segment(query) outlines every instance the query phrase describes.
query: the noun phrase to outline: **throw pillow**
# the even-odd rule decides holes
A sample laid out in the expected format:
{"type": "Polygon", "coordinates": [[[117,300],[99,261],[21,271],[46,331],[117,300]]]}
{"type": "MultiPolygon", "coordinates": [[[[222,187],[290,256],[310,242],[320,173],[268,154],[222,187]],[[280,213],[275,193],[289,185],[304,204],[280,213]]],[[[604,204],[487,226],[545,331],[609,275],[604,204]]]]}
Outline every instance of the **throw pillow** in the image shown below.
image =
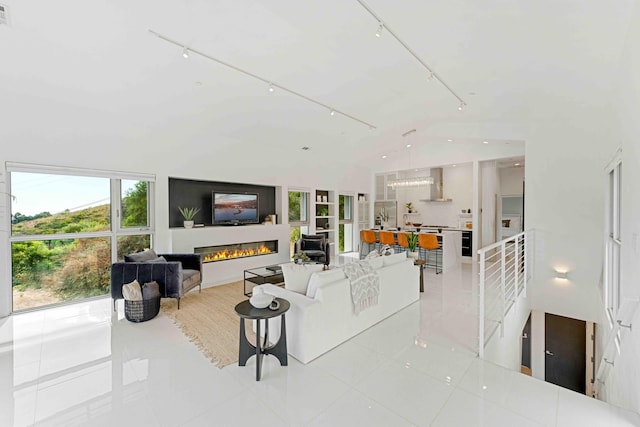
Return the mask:
{"type": "Polygon", "coordinates": [[[343,270],[340,268],[335,268],[333,269],[312,274],[307,287],[306,296],[310,298],[315,298],[316,292],[318,289],[326,284],[335,282],[336,281],[344,279],[346,277],[343,270]]]}
{"type": "Polygon", "coordinates": [[[148,250],[124,256],[124,262],[143,262],[153,260],[159,257],[153,249],[148,250]]]}
{"type": "Polygon", "coordinates": [[[382,256],[378,251],[374,249],[366,255],[365,259],[369,259],[378,258],[382,256]]]}
{"type": "Polygon", "coordinates": [[[323,241],[319,239],[312,239],[308,240],[304,239],[302,241],[302,250],[322,250],[323,241]]]}
{"type": "Polygon", "coordinates": [[[381,247],[380,251],[381,255],[386,256],[388,256],[394,254],[394,249],[388,245],[385,245],[381,247]]]}
{"type": "Polygon", "coordinates": [[[146,262],[155,263],[167,263],[167,260],[162,256],[157,257],[157,258],[146,261],[146,262]]]}
{"type": "Polygon", "coordinates": [[[402,252],[388,256],[382,257],[383,261],[383,264],[385,267],[391,265],[396,264],[402,262],[407,259],[407,257],[406,252],[402,252]]]}
{"type": "Polygon", "coordinates": [[[123,285],[122,290],[123,298],[127,300],[135,301],[139,301],[143,299],[141,287],[138,281],[134,280],[133,282],[123,285]]]}
{"type": "Polygon", "coordinates": [[[285,284],[285,289],[287,289],[297,293],[306,294],[310,278],[313,273],[322,271],[324,266],[321,264],[302,264],[302,265],[291,263],[286,263],[281,265],[285,284]]]}
{"type": "Polygon", "coordinates": [[[159,284],[155,281],[151,281],[153,282],[148,282],[143,285],[142,288],[142,296],[143,300],[146,300],[154,298],[160,297],[161,295],[159,288],[159,284]]]}

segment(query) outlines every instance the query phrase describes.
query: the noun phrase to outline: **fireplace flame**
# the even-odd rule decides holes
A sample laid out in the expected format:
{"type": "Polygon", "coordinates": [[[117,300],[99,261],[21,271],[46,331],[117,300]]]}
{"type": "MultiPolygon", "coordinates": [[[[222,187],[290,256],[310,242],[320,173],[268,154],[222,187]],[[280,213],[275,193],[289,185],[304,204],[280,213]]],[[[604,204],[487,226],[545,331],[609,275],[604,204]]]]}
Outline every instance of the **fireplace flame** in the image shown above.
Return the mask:
{"type": "Polygon", "coordinates": [[[225,260],[237,258],[247,257],[266,254],[274,252],[267,247],[263,245],[259,247],[255,248],[241,249],[237,249],[231,250],[227,249],[214,253],[207,254],[203,258],[203,262],[209,262],[225,260]]]}

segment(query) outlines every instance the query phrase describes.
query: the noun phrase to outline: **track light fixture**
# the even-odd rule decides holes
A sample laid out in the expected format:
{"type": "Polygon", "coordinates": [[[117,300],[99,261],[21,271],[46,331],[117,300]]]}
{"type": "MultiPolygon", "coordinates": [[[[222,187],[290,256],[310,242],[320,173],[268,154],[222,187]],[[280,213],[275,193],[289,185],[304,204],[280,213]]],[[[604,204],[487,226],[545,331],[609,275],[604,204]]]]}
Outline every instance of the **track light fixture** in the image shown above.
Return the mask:
{"type": "Polygon", "coordinates": [[[376,37],[380,38],[384,29],[384,25],[381,23],[380,23],[378,28],[375,34],[376,37]]]}
{"type": "Polygon", "coordinates": [[[330,115],[333,116],[335,115],[335,110],[331,109],[330,111],[330,115]]]}
{"type": "Polygon", "coordinates": [[[224,66],[240,73],[244,75],[263,82],[269,86],[269,92],[273,92],[276,87],[280,90],[322,107],[330,111],[334,116],[336,112],[343,116],[366,126],[371,130],[377,128],[374,125],[347,113],[336,109],[322,102],[305,95],[301,93],[285,87],[279,84],[274,83],[270,80],[236,66],[198,50],[194,49],[159,33],[150,29],[148,31],[160,39],[183,49],[183,57],[188,58],[190,54],[195,54],[224,66]]]}
{"type": "Polygon", "coordinates": [[[424,68],[429,74],[430,79],[440,82],[460,103],[460,107],[458,109],[461,111],[466,104],[462,98],[440,77],[434,72],[432,68],[415,53],[389,26],[370,6],[368,6],[364,0],[357,0],[357,2],[380,24],[375,36],[380,37],[383,29],[384,29],[424,68]]]}

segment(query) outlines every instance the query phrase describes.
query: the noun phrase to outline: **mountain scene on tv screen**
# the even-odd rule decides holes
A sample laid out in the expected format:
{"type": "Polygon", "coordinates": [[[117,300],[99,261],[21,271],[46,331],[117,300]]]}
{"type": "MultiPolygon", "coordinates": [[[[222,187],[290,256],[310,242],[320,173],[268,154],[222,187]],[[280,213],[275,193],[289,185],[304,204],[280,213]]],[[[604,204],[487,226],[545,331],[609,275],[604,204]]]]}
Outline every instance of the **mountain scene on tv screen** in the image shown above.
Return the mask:
{"type": "Polygon", "coordinates": [[[215,201],[215,220],[218,221],[232,222],[255,221],[257,220],[257,195],[225,194],[217,194],[215,201]]]}

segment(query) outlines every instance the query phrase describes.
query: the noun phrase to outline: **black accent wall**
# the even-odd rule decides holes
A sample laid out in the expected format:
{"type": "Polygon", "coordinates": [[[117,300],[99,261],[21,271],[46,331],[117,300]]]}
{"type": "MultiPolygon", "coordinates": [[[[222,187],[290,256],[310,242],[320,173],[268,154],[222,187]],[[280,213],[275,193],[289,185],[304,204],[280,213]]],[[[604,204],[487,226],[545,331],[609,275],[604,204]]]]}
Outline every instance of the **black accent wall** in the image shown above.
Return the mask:
{"type": "Polygon", "coordinates": [[[263,222],[266,216],[276,212],[275,187],[236,183],[192,180],[169,177],[169,227],[183,227],[183,218],[177,207],[199,207],[200,209],[194,220],[195,224],[203,223],[207,226],[212,226],[212,195],[214,191],[245,193],[253,193],[258,194],[259,212],[259,221],[263,222]]]}

